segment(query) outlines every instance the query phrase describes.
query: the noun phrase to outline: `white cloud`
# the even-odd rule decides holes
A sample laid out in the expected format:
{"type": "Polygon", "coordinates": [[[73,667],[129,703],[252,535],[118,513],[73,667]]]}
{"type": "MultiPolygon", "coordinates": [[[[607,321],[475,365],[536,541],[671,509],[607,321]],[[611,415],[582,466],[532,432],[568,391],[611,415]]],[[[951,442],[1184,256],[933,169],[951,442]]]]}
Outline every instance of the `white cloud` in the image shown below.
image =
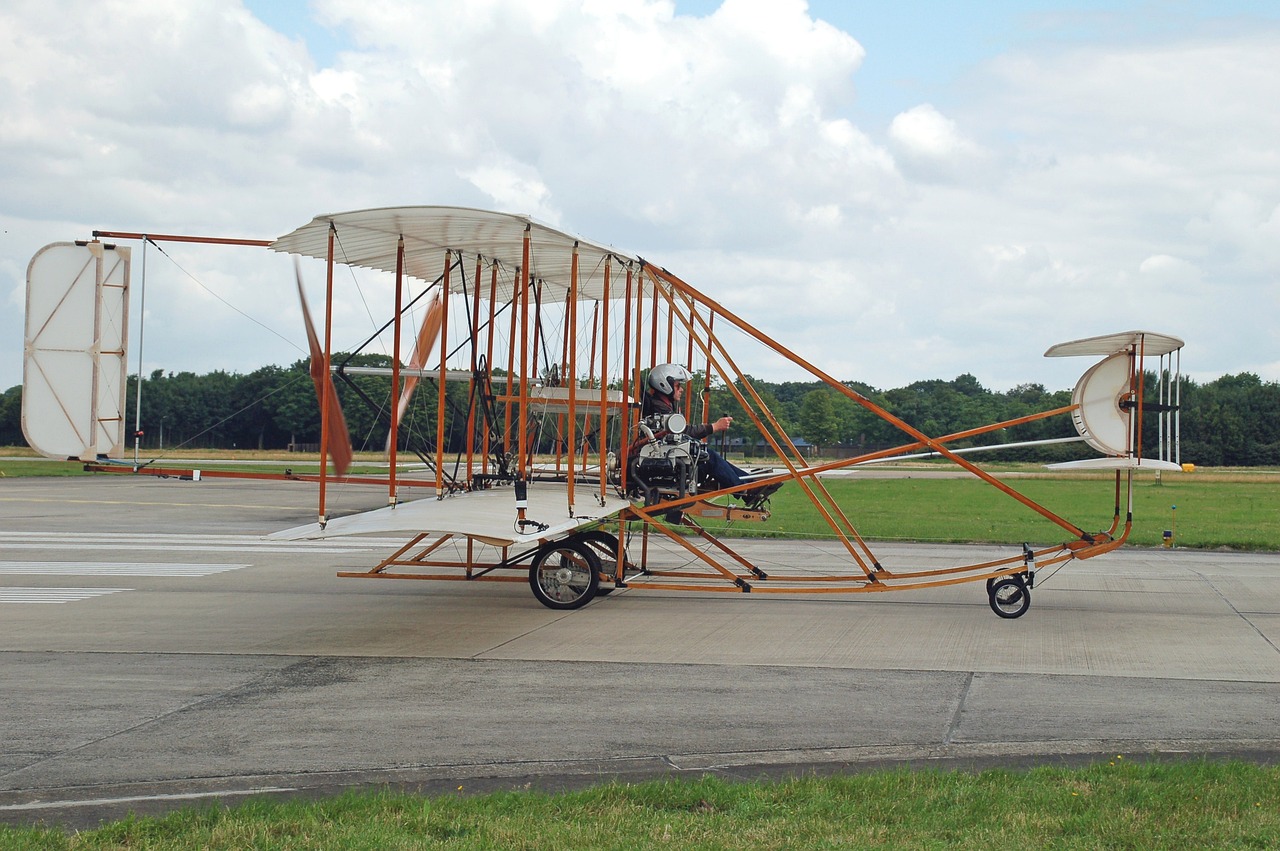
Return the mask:
{"type": "Polygon", "coordinates": [[[972,166],[981,153],[977,145],[961,134],[955,121],[946,117],[930,104],[922,104],[895,116],[888,129],[888,136],[900,158],[906,163],[924,174],[953,174],[967,166],[972,166]]]}
{"type": "Polygon", "coordinates": [[[1275,112],[1264,105],[1280,97],[1280,31],[1259,26],[1248,32],[1141,44],[1054,48],[1005,56],[966,76],[960,83],[967,96],[947,109],[958,127],[970,128],[986,155],[980,180],[927,183],[927,176],[907,170],[916,191],[901,217],[924,248],[913,267],[933,270],[951,317],[936,320],[957,327],[961,318],[975,336],[995,339],[1018,327],[1038,328],[1044,343],[1136,326],[1170,331],[1188,340],[1187,360],[1212,375],[1249,369],[1280,380],[1268,367],[1280,344],[1271,322],[1251,305],[1277,303],[1278,243],[1267,238],[1280,195],[1280,166],[1271,140],[1280,129],[1275,112]],[[1000,248],[959,251],[949,249],[985,245],[1000,248]]]}
{"type": "MultiPolygon", "coordinates": [[[[296,42],[262,25],[235,0],[174,0],[136,4],[74,0],[13,0],[0,9],[0,295],[20,305],[26,262],[42,244],[105,228],[273,237],[319,213],[398,204],[454,204],[519,210],[659,261],[736,312],[839,375],[884,387],[969,371],[995,387],[1030,381],[1070,387],[1080,370],[1038,358],[1051,342],[1131,327],[1167,330],[1189,340],[1187,361],[1210,373],[1252,370],[1276,380],[1280,345],[1273,330],[1280,252],[1280,33],[1262,24],[1090,44],[1030,43],[969,71],[878,128],[854,120],[855,81],[866,55],[856,36],[811,19],[803,0],[729,0],[708,17],[677,15],[670,0],[476,0],[464,2],[317,0],[319,23],[345,34],[345,46],[321,69],[296,42]]],[[[194,272],[234,291],[261,292],[292,273],[245,251],[193,255],[194,272]]],[[[162,366],[244,368],[298,357],[267,334],[260,346],[207,347],[212,365],[187,360],[194,350],[147,344],[162,366]]],[[[0,316],[0,388],[19,381],[21,317],[0,316]]],[[[271,322],[296,335],[291,304],[271,305],[271,322]]],[[[360,306],[342,334],[359,339],[368,323],[360,306]]],[[[189,320],[176,304],[175,338],[189,320]]]]}
{"type": "Polygon", "coordinates": [[[462,175],[490,198],[494,208],[527,214],[551,225],[559,225],[560,214],[548,205],[550,192],[547,186],[533,174],[531,170],[512,163],[481,165],[462,175]]]}
{"type": "Polygon", "coordinates": [[[1161,285],[1176,287],[1193,286],[1201,282],[1201,272],[1196,265],[1183,259],[1165,254],[1158,254],[1144,259],[1138,268],[1139,273],[1156,281],[1161,285]]]}

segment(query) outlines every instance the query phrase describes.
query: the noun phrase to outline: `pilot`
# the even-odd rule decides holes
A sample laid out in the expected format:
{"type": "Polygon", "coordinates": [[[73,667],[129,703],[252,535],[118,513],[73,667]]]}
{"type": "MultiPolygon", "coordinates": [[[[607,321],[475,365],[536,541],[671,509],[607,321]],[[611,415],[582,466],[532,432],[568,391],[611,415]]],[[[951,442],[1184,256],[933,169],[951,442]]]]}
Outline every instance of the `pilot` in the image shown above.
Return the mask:
{"type": "MultiPolygon", "coordinates": [[[[691,376],[688,370],[680,364],[665,363],[657,365],[650,370],[647,380],[647,389],[642,402],[642,416],[647,417],[656,414],[682,413],[685,387],[691,376]]],[[[736,487],[749,481],[749,474],[726,460],[710,447],[705,447],[706,458],[704,472],[712,478],[720,488],[736,487]]],[[[727,431],[734,419],[726,415],[711,423],[689,424],[686,433],[692,438],[701,440],[714,433],[727,431]]],[[[735,496],[751,507],[758,507],[783,484],[779,482],[736,492],[735,496]]]]}

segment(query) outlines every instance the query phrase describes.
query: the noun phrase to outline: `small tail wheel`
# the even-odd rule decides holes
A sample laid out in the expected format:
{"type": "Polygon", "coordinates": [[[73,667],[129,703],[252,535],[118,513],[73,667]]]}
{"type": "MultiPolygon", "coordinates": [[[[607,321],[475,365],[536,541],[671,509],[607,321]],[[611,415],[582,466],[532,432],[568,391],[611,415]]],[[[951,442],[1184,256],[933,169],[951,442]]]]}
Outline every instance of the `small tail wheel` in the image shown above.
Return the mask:
{"type": "MultiPolygon", "coordinates": [[[[582,543],[592,554],[596,555],[600,563],[600,571],[605,579],[616,579],[618,573],[617,568],[617,558],[619,542],[616,536],[602,530],[593,530],[579,536],[575,539],[582,543]]],[[[598,596],[606,595],[614,590],[614,585],[600,585],[597,591],[598,596]]],[[[625,551],[623,557],[625,566],[625,551]]]]}
{"type": "Polygon", "coordinates": [[[530,569],[529,580],[534,596],[544,605],[551,609],[566,610],[581,607],[594,598],[598,590],[600,561],[590,547],[570,540],[565,540],[545,545],[539,550],[533,561],[530,569]]]}
{"type": "Polygon", "coordinates": [[[1031,601],[1030,592],[1024,579],[1019,575],[1011,575],[989,583],[989,603],[993,612],[1001,618],[1012,619],[1020,617],[1029,609],[1031,601]]]}

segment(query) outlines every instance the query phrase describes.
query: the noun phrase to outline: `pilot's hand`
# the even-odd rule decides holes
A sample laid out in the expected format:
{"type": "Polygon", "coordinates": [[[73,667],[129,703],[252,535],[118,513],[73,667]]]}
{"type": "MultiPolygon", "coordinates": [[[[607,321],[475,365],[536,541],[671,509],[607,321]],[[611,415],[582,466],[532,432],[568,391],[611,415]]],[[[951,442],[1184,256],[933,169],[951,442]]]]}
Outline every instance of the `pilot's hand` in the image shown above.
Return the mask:
{"type": "Polygon", "coordinates": [[[726,415],[712,423],[713,432],[722,432],[727,430],[731,425],[733,421],[732,417],[726,415]]]}

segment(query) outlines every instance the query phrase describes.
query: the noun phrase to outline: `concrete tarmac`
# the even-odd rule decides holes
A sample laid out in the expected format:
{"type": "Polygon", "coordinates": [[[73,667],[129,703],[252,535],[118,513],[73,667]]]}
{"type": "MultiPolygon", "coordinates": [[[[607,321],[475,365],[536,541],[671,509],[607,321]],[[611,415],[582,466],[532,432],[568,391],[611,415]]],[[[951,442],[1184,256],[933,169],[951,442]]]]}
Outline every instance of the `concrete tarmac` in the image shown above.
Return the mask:
{"type": "MultiPolygon", "coordinates": [[[[1280,751],[1280,558],[1275,554],[1129,549],[1041,574],[1029,613],[1014,621],[995,617],[980,583],[892,594],[785,596],[671,593],[629,587],[569,613],[537,604],[526,584],[339,579],[337,570],[367,570],[402,542],[383,538],[281,543],[264,535],[314,520],[316,489],[312,485],[100,476],[89,479],[0,479],[0,823],[88,827],[128,812],[152,813],[210,800],[234,802],[248,795],[317,795],[359,785],[439,791],[576,787],[599,781],[709,772],[741,779],[894,764],[962,766],[1074,763],[1123,753],[1127,759],[1226,754],[1273,762],[1280,751]]],[[[831,542],[752,541],[740,548],[768,570],[821,566],[839,555],[831,542]]],[[[886,566],[919,567],[977,561],[1018,548],[895,545],[874,547],[886,566]]],[[[386,499],[372,488],[330,488],[333,514],[377,506],[386,499]]]]}

